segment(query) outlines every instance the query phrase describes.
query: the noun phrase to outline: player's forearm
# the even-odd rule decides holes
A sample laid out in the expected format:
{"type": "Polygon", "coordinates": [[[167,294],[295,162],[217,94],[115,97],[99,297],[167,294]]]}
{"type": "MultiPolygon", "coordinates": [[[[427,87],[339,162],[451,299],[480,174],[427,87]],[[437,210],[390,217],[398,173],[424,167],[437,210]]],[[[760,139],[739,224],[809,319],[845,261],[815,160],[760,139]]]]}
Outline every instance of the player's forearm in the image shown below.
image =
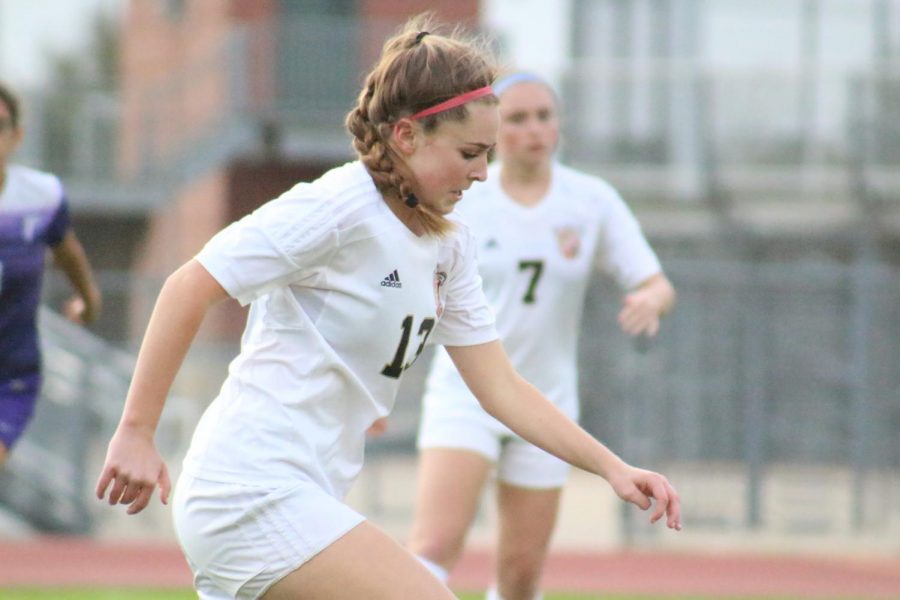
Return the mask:
{"type": "Polygon", "coordinates": [[[74,289],[81,297],[85,303],[89,315],[95,317],[100,313],[101,293],[96,283],[86,255],[83,248],[74,233],[70,230],[59,245],[53,249],[54,260],[58,266],[64,273],[74,289]]]}
{"type": "Polygon", "coordinates": [[[609,479],[612,472],[624,468],[625,464],[622,460],[563,413],[540,392],[517,373],[509,362],[499,341],[475,346],[447,348],[463,378],[484,409],[521,437],[570,464],[609,479]]]}
{"type": "Polygon", "coordinates": [[[171,275],[163,285],[152,314],[138,356],[134,374],[119,427],[135,430],[153,436],[171,386],[208,309],[221,295],[214,289],[210,289],[208,279],[213,279],[194,260],[171,275]]]}
{"type": "Polygon", "coordinates": [[[609,479],[612,471],[624,469],[625,464],[618,456],[588,433],[553,404],[532,385],[517,375],[518,380],[513,383],[508,391],[485,407],[491,414],[524,439],[574,466],[609,479]]]}

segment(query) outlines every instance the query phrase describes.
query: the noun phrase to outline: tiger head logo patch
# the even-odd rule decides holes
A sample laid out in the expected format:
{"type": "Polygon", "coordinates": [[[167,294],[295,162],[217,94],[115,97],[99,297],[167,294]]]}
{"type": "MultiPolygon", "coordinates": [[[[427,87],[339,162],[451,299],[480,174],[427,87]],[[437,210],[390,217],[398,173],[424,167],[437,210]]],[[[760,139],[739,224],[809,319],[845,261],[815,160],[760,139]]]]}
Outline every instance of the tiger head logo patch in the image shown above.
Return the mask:
{"type": "Polygon", "coordinates": [[[433,286],[436,314],[437,318],[440,318],[443,312],[444,308],[442,297],[443,286],[447,278],[447,273],[436,269],[434,273],[433,286]]]}
{"type": "Polygon", "coordinates": [[[559,248],[563,256],[569,259],[573,259],[578,256],[581,248],[581,231],[575,227],[568,226],[557,228],[555,232],[559,248]]]}

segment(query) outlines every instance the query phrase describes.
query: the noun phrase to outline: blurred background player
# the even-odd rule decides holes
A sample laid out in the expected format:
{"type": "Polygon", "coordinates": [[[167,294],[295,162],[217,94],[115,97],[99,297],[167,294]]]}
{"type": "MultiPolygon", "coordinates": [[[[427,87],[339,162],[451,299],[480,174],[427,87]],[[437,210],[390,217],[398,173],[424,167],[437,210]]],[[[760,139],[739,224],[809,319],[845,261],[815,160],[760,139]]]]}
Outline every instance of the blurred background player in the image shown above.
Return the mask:
{"type": "MultiPolygon", "coordinates": [[[[662,316],[672,308],[676,295],[639,225],[617,192],[605,182],[559,164],[553,159],[559,136],[558,100],[548,83],[533,74],[517,73],[496,82],[494,90],[500,98],[499,163],[491,166],[487,182],[474,185],[457,211],[476,236],[479,268],[487,298],[496,313],[498,332],[515,368],[571,418],[578,419],[576,356],[583,304],[595,261],[626,291],[617,322],[631,336],[655,336],[662,316]]],[[[499,529],[496,588],[489,590],[489,599],[530,600],[539,596],[540,575],[557,515],[562,487],[568,474],[569,465],[518,437],[479,406],[445,352],[438,351],[427,380],[419,438],[420,458],[415,516],[409,548],[444,581],[460,556],[489,474],[496,468],[499,529]]]]}
{"type": "Polygon", "coordinates": [[[101,309],[101,296],[82,247],[71,226],[65,193],[59,180],[53,175],[10,163],[10,158],[23,138],[20,101],[9,87],[0,82],[0,468],[5,462],[10,450],[22,434],[31,418],[41,388],[41,361],[37,327],[37,319],[47,248],[51,250],[56,264],[62,269],[76,293],[64,306],[65,316],[77,323],[89,323],[96,319],[101,309]]]}
{"type": "Polygon", "coordinates": [[[665,517],[668,527],[680,529],[679,496],[662,475],[629,466],[566,417],[513,370],[499,341],[475,266],[472,239],[467,227],[447,218],[469,185],[486,177],[488,152],[495,146],[498,116],[491,84],[496,74],[486,53],[462,39],[434,34],[427,22],[413,21],[386,45],[346,121],[360,160],[334,169],[313,183],[302,183],[216,235],[201,252],[167,279],[160,293],[140,351],[133,380],[97,486],[98,497],[129,506],[128,513],[143,511],[158,484],[164,503],[169,496],[169,474],[154,443],[154,433],[171,384],[209,306],[231,296],[251,306],[239,356],[230,365],[228,377],[196,429],[173,500],[174,527],[193,571],[200,598],[290,598],[451,600],[453,594],[399,544],[344,503],[344,496],[361,468],[366,428],[391,410],[403,371],[413,362],[429,339],[445,345],[483,405],[511,428],[576,465],[605,477],[619,496],[647,510],[656,498],[652,521],[665,517]]]}

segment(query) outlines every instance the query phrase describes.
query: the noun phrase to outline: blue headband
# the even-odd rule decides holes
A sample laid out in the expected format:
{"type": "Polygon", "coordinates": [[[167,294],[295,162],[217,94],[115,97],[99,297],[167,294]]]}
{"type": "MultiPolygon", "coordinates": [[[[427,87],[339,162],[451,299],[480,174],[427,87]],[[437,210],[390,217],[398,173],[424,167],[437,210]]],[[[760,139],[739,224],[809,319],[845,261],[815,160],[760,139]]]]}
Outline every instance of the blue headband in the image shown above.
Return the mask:
{"type": "Polygon", "coordinates": [[[493,85],[494,94],[498,97],[511,87],[518,84],[527,82],[538,83],[553,91],[552,87],[546,80],[535,74],[527,72],[517,72],[498,79],[493,85]]]}

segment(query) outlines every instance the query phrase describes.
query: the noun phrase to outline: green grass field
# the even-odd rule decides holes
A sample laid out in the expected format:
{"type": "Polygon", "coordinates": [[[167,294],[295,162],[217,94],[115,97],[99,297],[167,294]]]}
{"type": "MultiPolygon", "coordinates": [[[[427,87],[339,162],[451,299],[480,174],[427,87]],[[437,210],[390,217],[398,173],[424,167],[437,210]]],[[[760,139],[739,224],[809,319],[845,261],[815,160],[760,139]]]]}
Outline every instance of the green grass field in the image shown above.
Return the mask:
{"type": "MultiPolygon", "coordinates": [[[[196,599],[196,595],[191,590],[144,590],[119,588],[97,589],[44,589],[24,588],[22,589],[0,590],[1,600],[187,600],[196,599]]],[[[545,600],[710,600],[710,597],[688,596],[668,596],[662,597],[648,596],[597,595],[550,593],[545,595],[545,600]]],[[[788,597],[781,598],[769,596],[748,596],[731,600],[790,600],[788,597]]],[[[460,600],[483,600],[483,593],[464,593],[459,596],[460,600]]],[[[835,598],[832,600],[854,600],[850,598],[835,598]]]]}
{"type": "MultiPolygon", "coordinates": [[[[19,590],[3,590],[0,596],[4,600],[138,600],[196,600],[197,596],[189,590],[185,591],[117,589],[98,590],[94,589],[60,589],[54,590],[23,589],[19,590]]],[[[643,596],[611,596],[559,594],[546,594],[544,600],[623,600],[657,600],[654,598],[643,596]]],[[[460,600],[483,600],[483,594],[460,594],[460,600]]],[[[687,597],[670,597],[665,600],[702,600],[698,598],[687,597]]]]}
{"type": "MultiPolygon", "coordinates": [[[[65,589],[47,590],[35,589],[3,590],[0,596],[4,600],[138,600],[196,600],[196,595],[189,590],[182,591],[158,590],[139,590],[122,588],[101,590],[93,589],[65,589]]],[[[654,598],[643,596],[611,596],[560,594],[546,594],[544,600],[623,600],[655,600],[654,598]]],[[[460,594],[460,600],[483,600],[483,594],[460,594]]],[[[665,600],[702,600],[698,598],[681,597],[670,597],[665,600]]]]}

